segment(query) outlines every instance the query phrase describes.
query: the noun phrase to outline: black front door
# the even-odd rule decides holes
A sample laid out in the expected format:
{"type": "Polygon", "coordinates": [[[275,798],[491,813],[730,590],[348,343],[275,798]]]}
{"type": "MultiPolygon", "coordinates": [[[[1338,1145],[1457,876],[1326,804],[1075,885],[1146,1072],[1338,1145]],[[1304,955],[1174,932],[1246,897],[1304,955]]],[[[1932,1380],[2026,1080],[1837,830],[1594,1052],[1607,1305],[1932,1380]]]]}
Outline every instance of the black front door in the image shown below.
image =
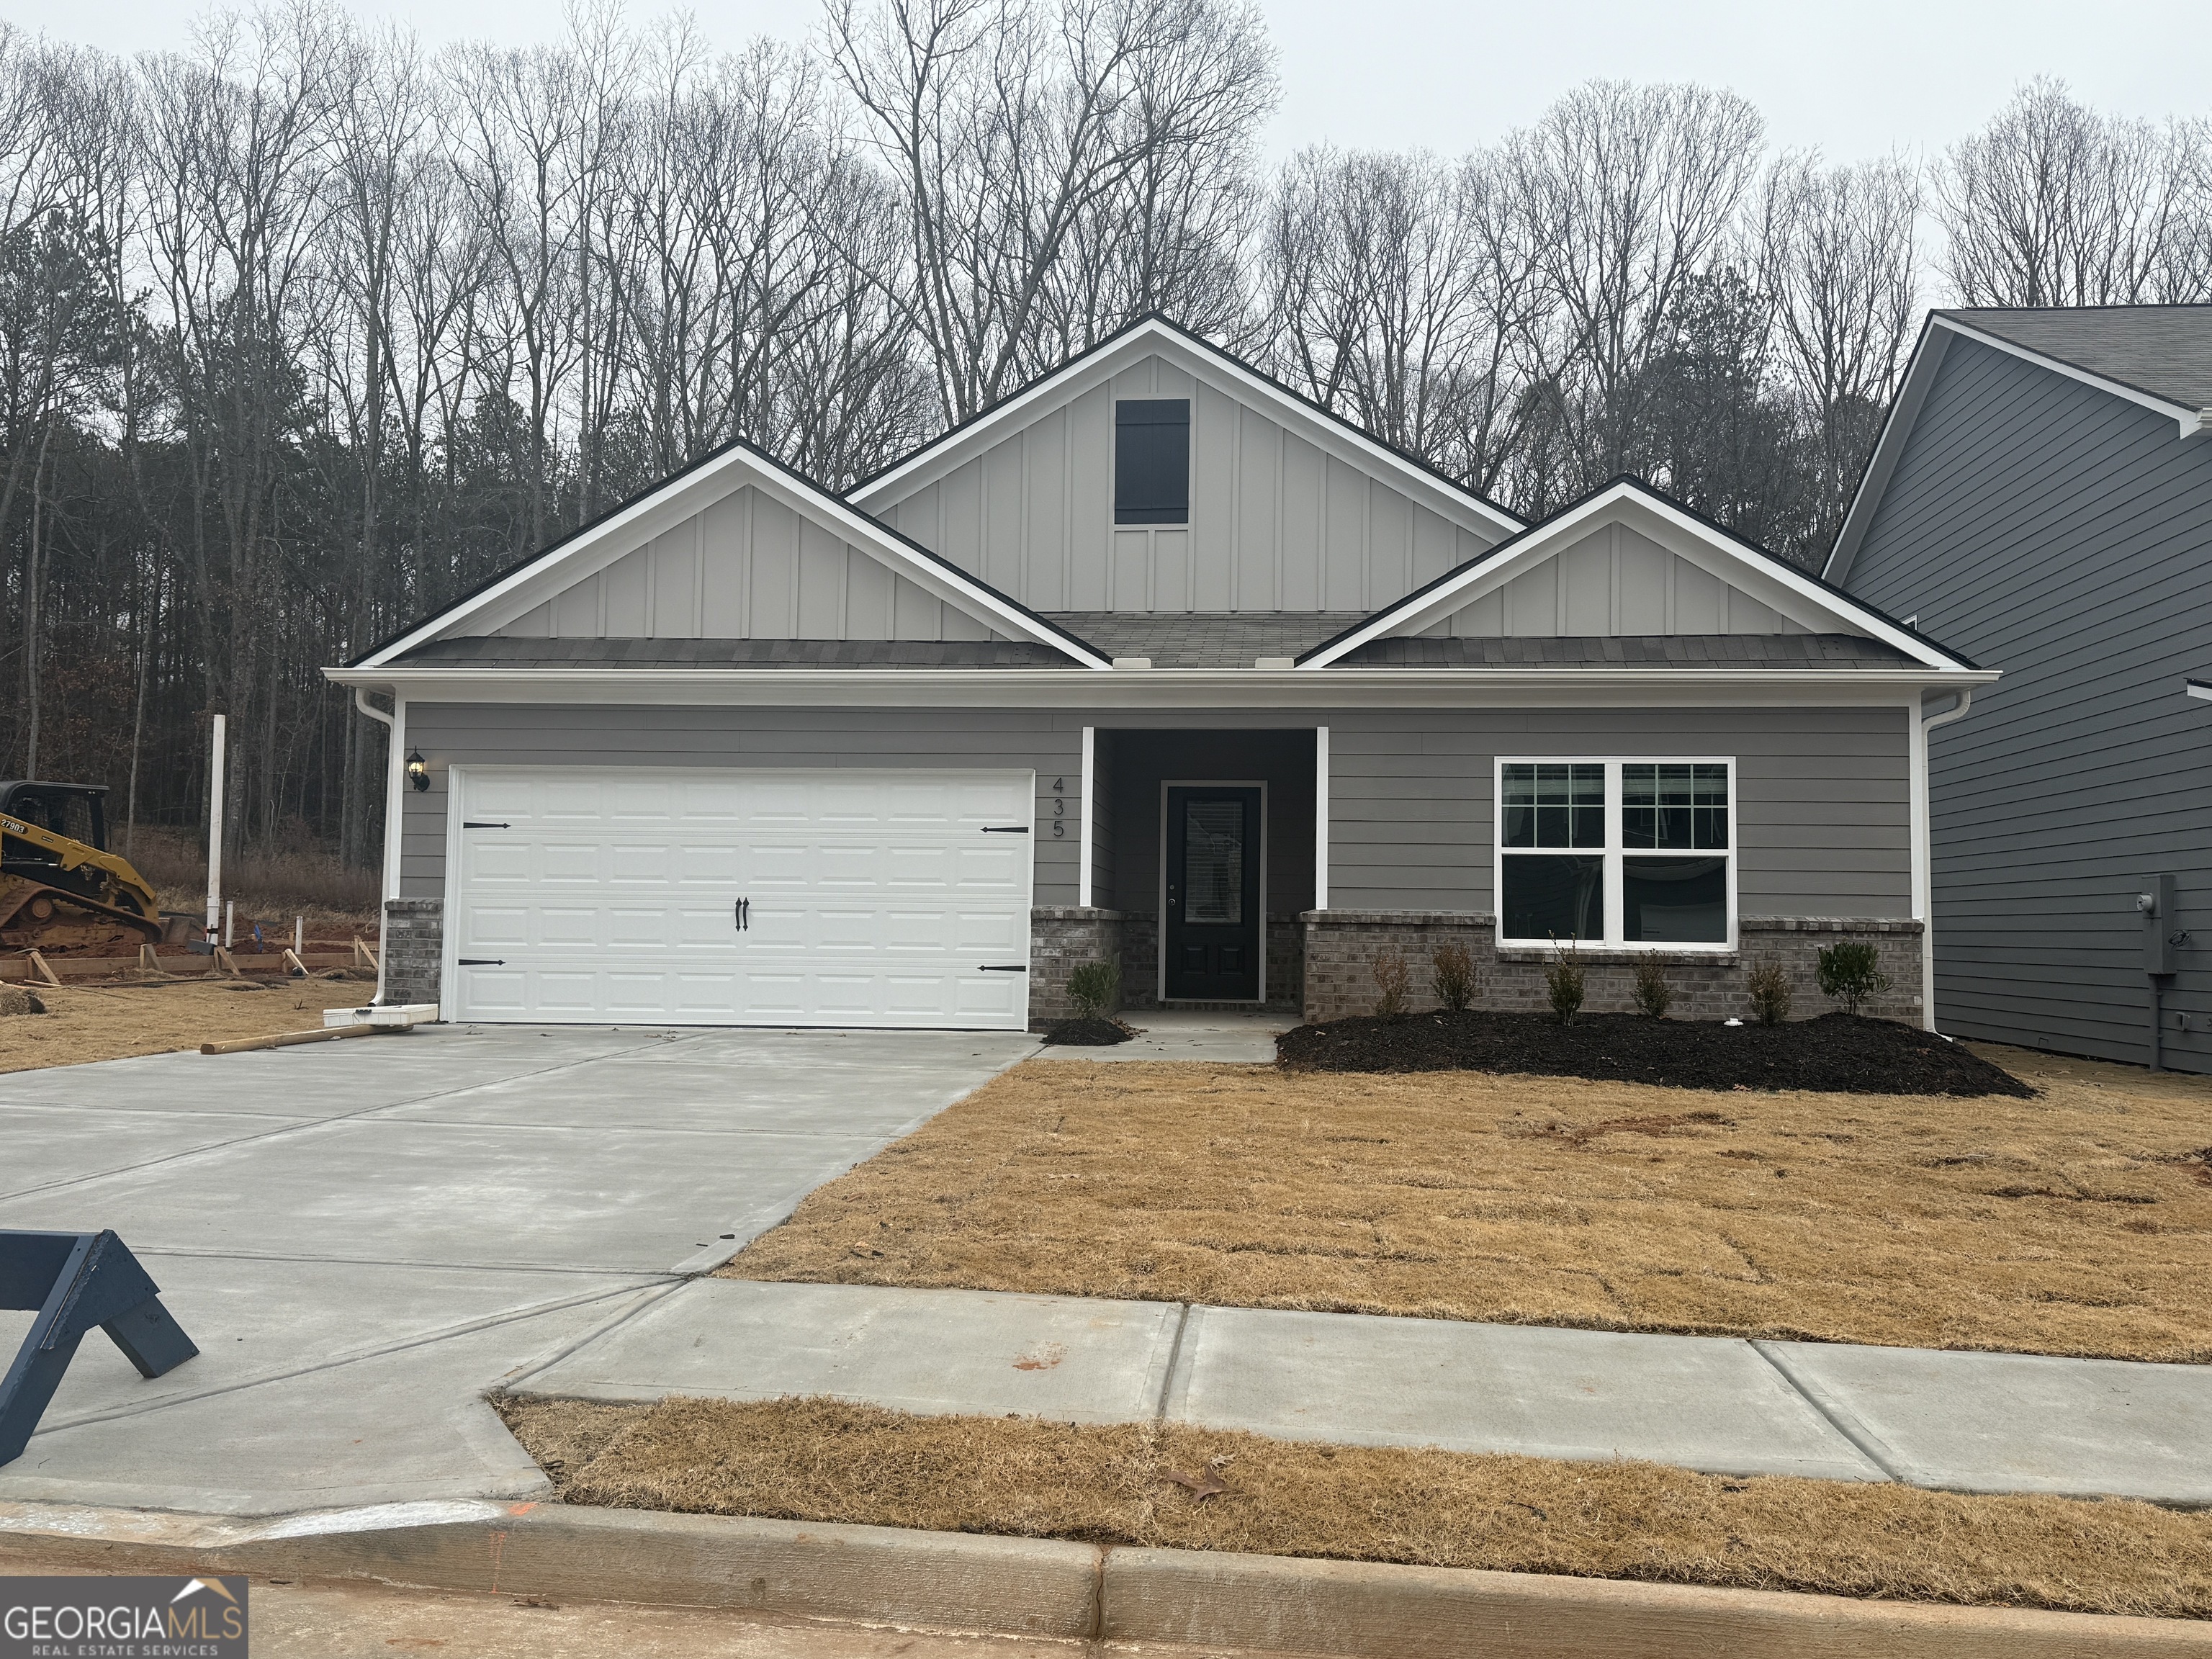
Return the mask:
{"type": "Polygon", "coordinates": [[[1261,993],[1262,793],[1258,787],[1171,786],[1166,791],[1166,908],[1163,926],[1165,996],[1170,999],[1257,1000],[1261,993]]]}

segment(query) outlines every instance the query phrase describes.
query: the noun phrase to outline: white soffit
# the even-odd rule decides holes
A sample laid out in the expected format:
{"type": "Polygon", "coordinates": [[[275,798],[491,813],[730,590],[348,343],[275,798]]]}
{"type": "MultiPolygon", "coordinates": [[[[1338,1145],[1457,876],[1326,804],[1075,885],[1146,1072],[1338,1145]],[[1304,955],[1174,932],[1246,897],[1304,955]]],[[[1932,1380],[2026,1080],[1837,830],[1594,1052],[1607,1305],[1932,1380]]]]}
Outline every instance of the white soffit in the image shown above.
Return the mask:
{"type": "Polygon", "coordinates": [[[1963,669],[1964,663],[1781,561],[1749,553],[1729,538],[1650,490],[1623,480],[1389,608],[1301,661],[1301,671],[1324,668],[1372,641],[1415,635],[1611,522],[1625,525],[1813,632],[1846,632],[1875,639],[1902,651],[1916,662],[1939,669],[1963,669]]]}
{"type": "Polygon", "coordinates": [[[741,445],[735,445],[565,540],[476,594],[452,605],[362,660],[363,669],[386,666],[404,653],[433,640],[493,632],[520,617],[562,591],[599,573],[732,493],[750,485],[801,516],[813,520],[921,588],[1010,638],[1047,645],[1071,655],[1086,668],[1105,670],[1110,665],[1085,644],[968,574],[912,545],[872,518],[741,445]]]}
{"type": "Polygon", "coordinates": [[[1267,414],[1328,454],[1385,481],[1448,519],[1490,538],[1503,538],[1525,528],[1523,521],[1389,447],[1357,428],[1312,405],[1210,343],[1156,318],[1148,318],[851,490],[848,499],[868,512],[879,512],[943,477],[1054,409],[1063,406],[1149,356],[1158,356],[1224,393],[1267,414]]]}

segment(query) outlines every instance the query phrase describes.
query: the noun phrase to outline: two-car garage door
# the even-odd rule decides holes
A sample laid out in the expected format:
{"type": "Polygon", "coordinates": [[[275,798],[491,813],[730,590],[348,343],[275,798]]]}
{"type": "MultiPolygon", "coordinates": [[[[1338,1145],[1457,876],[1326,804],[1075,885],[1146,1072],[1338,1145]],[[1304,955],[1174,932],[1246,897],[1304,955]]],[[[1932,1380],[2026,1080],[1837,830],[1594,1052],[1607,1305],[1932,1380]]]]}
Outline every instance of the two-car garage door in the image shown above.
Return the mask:
{"type": "Polygon", "coordinates": [[[589,1023],[752,1024],[1022,1029],[1026,1024],[1035,779],[1018,772],[455,768],[449,830],[451,1016],[463,1020],[589,1023]]]}

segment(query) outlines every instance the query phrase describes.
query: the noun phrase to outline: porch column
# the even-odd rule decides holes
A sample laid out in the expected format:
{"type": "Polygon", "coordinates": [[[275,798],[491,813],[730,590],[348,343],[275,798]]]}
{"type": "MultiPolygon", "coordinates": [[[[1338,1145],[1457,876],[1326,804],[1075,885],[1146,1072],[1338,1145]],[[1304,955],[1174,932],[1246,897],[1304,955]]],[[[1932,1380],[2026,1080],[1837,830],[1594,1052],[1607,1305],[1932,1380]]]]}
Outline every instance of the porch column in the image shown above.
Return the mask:
{"type": "Polygon", "coordinates": [[[1328,863],[1329,842],[1329,727],[1323,726],[1316,727],[1315,848],[1315,887],[1314,907],[1317,911],[1329,908],[1328,863]]]}
{"type": "Polygon", "coordinates": [[[1081,757],[1079,789],[1079,906],[1084,908],[1093,907],[1093,806],[1096,727],[1085,726],[1081,731],[1081,757]]]}

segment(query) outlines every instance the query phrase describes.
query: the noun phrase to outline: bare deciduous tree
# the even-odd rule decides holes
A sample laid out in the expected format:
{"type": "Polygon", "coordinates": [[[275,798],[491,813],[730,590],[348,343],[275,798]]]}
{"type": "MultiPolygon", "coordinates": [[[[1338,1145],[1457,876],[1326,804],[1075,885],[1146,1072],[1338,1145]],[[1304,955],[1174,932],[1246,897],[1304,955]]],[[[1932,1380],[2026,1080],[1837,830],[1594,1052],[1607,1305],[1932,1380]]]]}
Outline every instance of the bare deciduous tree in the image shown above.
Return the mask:
{"type": "Polygon", "coordinates": [[[2206,143],[2202,125],[2176,121],[2164,125],[2104,115],[2073,100],[2061,82],[2040,78],[2024,87],[1985,130],[1954,145],[1935,173],[1936,212],[1948,238],[1943,270],[1960,301],[1969,306],[2070,306],[2185,301],[2206,297],[2208,276],[2201,234],[2206,204],[2206,143]]]}

